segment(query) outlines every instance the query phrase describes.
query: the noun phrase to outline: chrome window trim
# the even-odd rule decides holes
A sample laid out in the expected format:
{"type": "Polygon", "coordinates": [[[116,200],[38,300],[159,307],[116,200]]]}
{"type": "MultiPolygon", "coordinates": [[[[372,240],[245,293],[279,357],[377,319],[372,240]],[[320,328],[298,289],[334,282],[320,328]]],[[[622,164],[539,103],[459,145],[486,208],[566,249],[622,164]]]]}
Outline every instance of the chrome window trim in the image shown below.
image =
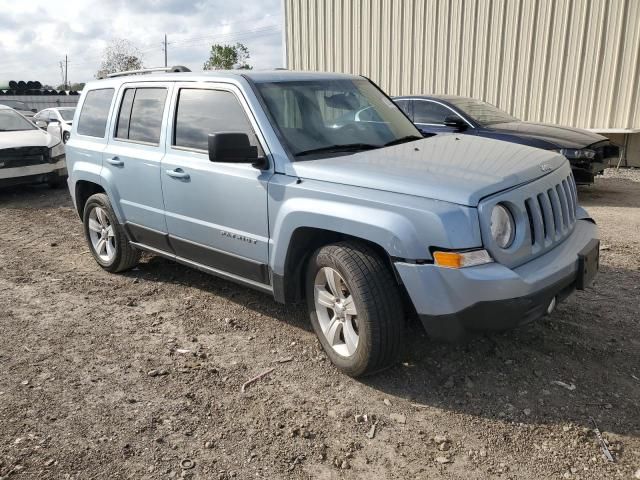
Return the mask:
{"type": "MultiPolygon", "coordinates": [[[[464,120],[468,124],[470,128],[476,128],[469,120],[449,106],[443,103],[436,100],[420,98],[416,97],[410,97],[409,100],[435,103],[442,106],[446,108],[454,114],[464,120]]],[[[420,125],[443,126],[447,126],[442,123],[432,124],[434,123],[413,122],[420,125]]],[[[403,100],[407,98],[402,98],[397,100],[403,100]]],[[[415,118],[415,110],[413,113],[415,118]]]]}

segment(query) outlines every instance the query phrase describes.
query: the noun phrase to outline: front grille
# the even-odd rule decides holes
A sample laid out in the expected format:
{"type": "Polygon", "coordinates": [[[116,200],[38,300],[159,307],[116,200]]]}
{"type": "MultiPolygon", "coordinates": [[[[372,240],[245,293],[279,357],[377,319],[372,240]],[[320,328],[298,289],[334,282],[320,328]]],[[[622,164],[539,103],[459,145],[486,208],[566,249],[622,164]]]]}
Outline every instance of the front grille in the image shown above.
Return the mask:
{"type": "Polygon", "coordinates": [[[577,193],[573,176],[570,174],[555,185],[536,195],[524,199],[525,209],[528,218],[530,245],[543,247],[548,244],[563,238],[572,230],[576,220],[577,198],[577,193]]]}
{"type": "Polygon", "coordinates": [[[50,162],[49,149],[46,147],[18,147],[20,148],[0,149],[0,168],[12,168],[29,166],[42,164],[50,162]]]}
{"type": "Polygon", "coordinates": [[[511,268],[521,265],[547,252],[566,239],[573,231],[576,223],[577,201],[577,192],[570,164],[566,163],[554,171],[538,179],[483,199],[478,206],[478,209],[483,245],[495,261],[511,268]],[[511,211],[516,225],[514,241],[508,249],[502,249],[497,245],[491,233],[491,213],[496,204],[502,204],[511,211]]]}

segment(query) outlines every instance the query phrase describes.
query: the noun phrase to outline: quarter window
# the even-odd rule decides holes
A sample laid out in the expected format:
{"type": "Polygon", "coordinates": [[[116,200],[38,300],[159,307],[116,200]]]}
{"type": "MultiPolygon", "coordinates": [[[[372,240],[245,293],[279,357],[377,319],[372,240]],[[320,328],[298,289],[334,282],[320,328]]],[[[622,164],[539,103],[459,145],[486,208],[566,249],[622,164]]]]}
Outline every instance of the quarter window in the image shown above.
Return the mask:
{"type": "Polygon", "coordinates": [[[244,110],[235,95],[230,92],[218,90],[198,89],[181,89],[179,95],[175,121],[173,146],[203,150],[208,150],[208,135],[220,132],[239,132],[248,134],[252,145],[256,145],[255,137],[244,110]]]}
{"type": "Polygon", "coordinates": [[[164,88],[132,88],[125,90],[122,100],[116,130],[115,138],[159,145],[165,102],[168,91],[164,88]]]}
{"type": "Polygon", "coordinates": [[[413,101],[413,109],[414,121],[415,123],[434,124],[444,124],[445,118],[449,116],[456,116],[451,110],[439,104],[430,101],[418,100],[413,101]]]}
{"type": "Polygon", "coordinates": [[[86,94],[79,120],[77,130],[78,134],[83,135],[103,138],[105,135],[106,126],[110,107],[114,92],[114,89],[99,89],[90,91],[86,94]]]}

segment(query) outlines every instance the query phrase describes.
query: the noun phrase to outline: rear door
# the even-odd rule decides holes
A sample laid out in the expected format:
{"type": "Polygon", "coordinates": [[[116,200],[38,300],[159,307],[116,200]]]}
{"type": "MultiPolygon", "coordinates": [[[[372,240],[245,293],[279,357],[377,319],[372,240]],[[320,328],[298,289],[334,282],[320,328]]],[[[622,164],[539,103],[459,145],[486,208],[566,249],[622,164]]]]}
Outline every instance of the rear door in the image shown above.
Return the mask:
{"type": "Polygon", "coordinates": [[[165,154],[166,111],[171,96],[172,84],[157,82],[123,84],[119,90],[109,134],[109,142],[105,150],[102,175],[107,179],[111,187],[112,202],[117,203],[129,232],[136,242],[165,251],[169,250],[166,237],[167,232],[165,219],[160,176],[161,161],[165,154]]]}
{"type": "Polygon", "coordinates": [[[264,285],[270,283],[268,275],[268,247],[267,184],[274,169],[260,170],[248,163],[223,163],[210,161],[207,148],[208,135],[221,132],[243,132],[248,134],[252,144],[257,145],[260,152],[264,152],[264,141],[246,101],[238,88],[229,84],[185,84],[176,84],[170,114],[171,122],[167,144],[167,153],[162,162],[162,187],[170,242],[177,256],[193,261],[216,270],[232,274],[264,285]]]}

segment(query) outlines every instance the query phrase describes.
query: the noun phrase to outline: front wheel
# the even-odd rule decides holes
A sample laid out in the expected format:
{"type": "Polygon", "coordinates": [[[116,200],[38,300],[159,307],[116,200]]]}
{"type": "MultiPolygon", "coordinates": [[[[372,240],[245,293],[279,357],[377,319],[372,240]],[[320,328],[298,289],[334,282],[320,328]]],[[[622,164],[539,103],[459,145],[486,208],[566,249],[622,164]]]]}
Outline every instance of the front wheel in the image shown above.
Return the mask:
{"type": "Polygon", "coordinates": [[[118,222],[107,195],[102,193],[90,196],[85,205],[83,219],[85,235],[94,259],[101,267],[110,272],[120,272],[130,269],[136,265],[140,257],[140,251],[131,246],[122,225],[118,222]]]}
{"type": "Polygon", "coordinates": [[[398,286],[388,265],[378,253],[367,245],[356,242],[345,241],[323,247],[316,252],[309,264],[307,275],[306,293],[311,322],[323,348],[333,363],[346,374],[354,377],[373,373],[392,365],[399,353],[404,324],[404,313],[398,286]]]}
{"type": "Polygon", "coordinates": [[[70,137],[70,132],[66,131],[63,133],[62,139],[64,144],[66,144],[68,141],[70,137]]]}

